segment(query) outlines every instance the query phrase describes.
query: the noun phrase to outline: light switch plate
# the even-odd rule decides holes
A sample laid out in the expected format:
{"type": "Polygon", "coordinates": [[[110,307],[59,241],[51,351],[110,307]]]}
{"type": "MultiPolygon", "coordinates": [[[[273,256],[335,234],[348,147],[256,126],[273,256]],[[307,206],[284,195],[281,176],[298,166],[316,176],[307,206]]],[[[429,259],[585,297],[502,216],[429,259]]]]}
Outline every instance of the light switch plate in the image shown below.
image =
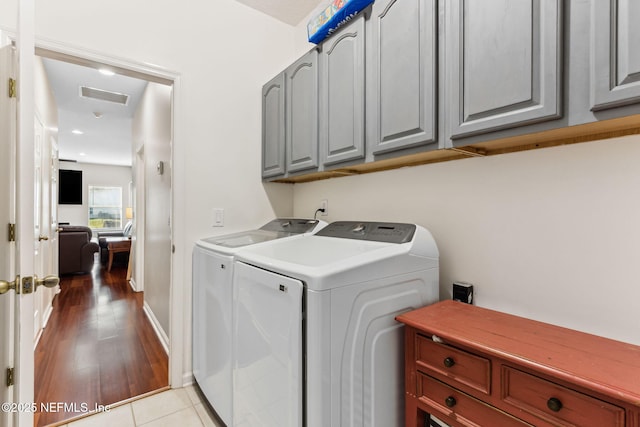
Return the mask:
{"type": "Polygon", "coordinates": [[[223,227],[224,225],[224,209],[222,208],[214,208],[212,211],[212,227],[223,227]]]}

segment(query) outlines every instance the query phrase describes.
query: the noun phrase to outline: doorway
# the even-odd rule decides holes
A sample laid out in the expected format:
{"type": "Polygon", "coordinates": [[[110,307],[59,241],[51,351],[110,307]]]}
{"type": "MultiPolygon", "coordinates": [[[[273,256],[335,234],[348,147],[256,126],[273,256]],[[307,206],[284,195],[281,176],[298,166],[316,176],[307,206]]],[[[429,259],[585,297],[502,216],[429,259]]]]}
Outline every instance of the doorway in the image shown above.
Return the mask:
{"type": "MultiPolygon", "coordinates": [[[[61,223],[92,226],[93,239],[106,228],[120,229],[131,219],[133,226],[128,259],[124,258],[124,269],[117,267],[106,273],[106,266],[100,262],[102,246],[96,254],[96,263],[91,271],[62,277],[63,288],[53,305],[54,309],[79,312],[79,308],[62,299],[78,297],[80,290],[87,295],[89,303],[105,297],[105,292],[120,304],[129,295],[129,305],[134,305],[137,311],[130,323],[145,321],[150,323],[153,337],[146,335],[144,339],[158,339],[165,353],[169,353],[170,327],[169,323],[171,276],[171,167],[172,163],[171,130],[173,104],[171,80],[131,69],[121,64],[114,66],[110,61],[102,62],[49,49],[36,48],[36,54],[45,61],[52,61],[87,68],[96,73],[101,69],[108,69],[113,73],[145,81],[145,89],[141,95],[135,116],[131,120],[131,143],[128,150],[130,160],[128,182],[108,185],[117,170],[127,169],[127,165],[107,165],[71,158],[65,150],[65,143],[60,136],[63,132],[80,131],[67,116],[59,121],[57,143],[61,161],[68,160],[59,166],[83,171],[85,203],[56,213],[61,223]],[[89,206],[87,187],[92,185],[118,187],[123,190],[119,218],[110,218],[111,224],[105,227],[106,221],[91,223],[92,213],[96,206],[89,206]],[[158,257],[162,258],[161,266],[168,270],[151,283],[145,280],[145,271],[149,272],[152,262],[154,272],[158,270],[158,257]],[[164,167],[161,175],[154,168],[161,162],[164,167]],[[149,200],[155,201],[153,206],[149,206],[149,200]],[[161,224],[154,228],[149,228],[155,224],[161,224]],[[86,292],[88,287],[95,291],[86,292]],[[153,249],[153,257],[148,254],[153,249]]],[[[76,397],[65,398],[65,392],[70,396],[94,386],[89,375],[85,384],[81,380],[70,387],[66,378],[56,378],[56,366],[47,366],[45,375],[54,388],[59,385],[53,395],[56,402],[78,402],[76,397]]],[[[74,336],[59,336],[57,341],[64,339],[66,345],[77,349],[73,357],[77,367],[86,366],[93,356],[100,357],[114,347],[91,339],[74,345],[71,340],[74,336]]],[[[102,87],[74,82],[75,90],[80,97],[84,94],[81,86],[92,90],[100,96],[109,98],[114,95],[101,93],[102,87]]],[[[93,110],[84,113],[93,115],[92,120],[101,121],[110,110],[106,107],[103,111],[93,110]]],[[[99,337],[109,338],[108,326],[95,324],[99,337]]],[[[50,343],[45,327],[39,346],[50,343]]],[[[100,148],[109,151],[109,143],[103,141],[100,148]]],[[[111,379],[114,384],[123,379],[114,374],[111,379]]],[[[109,405],[117,402],[108,400],[97,404],[109,405]]],[[[143,389],[130,386],[131,393],[143,389]]],[[[78,411],[81,416],[86,408],[79,406],[78,411]]],[[[51,322],[49,329],[62,326],[51,322]]],[[[155,368],[167,370],[160,362],[155,368]]],[[[83,156],[89,157],[88,144],[83,156]]],[[[105,157],[109,154],[102,151],[98,156],[105,157]]],[[[108,310],[121,310],[123,307],[112,307],[108,310]]],[[[169,385],[168,371],[165,376],[167,380],[165,386],[169,385]]],[[[113,90],[104,91],[127,95],[113,90]]],[[[73,133],[81,137],[87,134],[73,133]]],[[[129,377],[128,382],[137,382],[129,377]]]]}

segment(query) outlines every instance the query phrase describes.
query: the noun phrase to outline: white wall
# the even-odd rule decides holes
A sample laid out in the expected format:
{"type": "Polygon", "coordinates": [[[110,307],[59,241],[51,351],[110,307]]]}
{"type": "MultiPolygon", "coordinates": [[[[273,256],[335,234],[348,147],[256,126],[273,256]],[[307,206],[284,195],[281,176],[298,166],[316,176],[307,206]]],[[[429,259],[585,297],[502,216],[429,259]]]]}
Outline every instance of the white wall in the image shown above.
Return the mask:
{"type": "Polygon", "coordinates": [[[10,32],[15,33],[17,28],[18,8],[18,0],[3,0],[0,4],[0,28],[10,32]]]}
{"type": "Polygon", "coordinates": [[[640,260],[640,167],[640,135],[616,139],[484,158],[476,158],[296,185],[294,192],[294,215],[300,215],[316,207],[321,199],[328,199],[329,220],[371,220],[413,222],[428,228],[433,234],[440,250],[441,279],[440,290],[442,299],[450,299],[452,281],[468,281],[475,285],[477,305],[500,310],[633,343],[640,344],[640,319],[638,315],[640,260]]]}
{"type": "Polygon", "coordinates": [[[88,225],[88,186],[118,186],[122,188],[122,197],[123,209],[122,213],[123,223],[123,227],[126,222],[125,215],[125,210],[129,201],[129,184],[132,180],[132,171],[131,167],[125,166],[114,166],[60,161],[59,165],[60,169],[83,170],[83,205],[59,205],[59,222],[67,222],[73,225],[88,225]]]}
{"type": "MultiPolygon", "coordinates": [[[[144,278],[144,299],[163,332],[168,337],[170,315],[171,239],[170,215],[171,163],[171,87],[149,82],[134,117],[132,137],[136,154],[144,146],[144,163],[136,166],[144,169],[143,188],[137,182],[136,193],[137,201],[136,206],[137,218],[144,214],[143,228],[136,225],[138,242],[141,236],[139,233],[144,232],[144,265],[136,264],[136,273],[144,278]],[[164,174],[159,174],[156,168],[159,162],[164,163],[164,174]],[[144,272],[141,276],[140,267],[144,267],[144,272]]],[[[139,257],[142,251],[136,251],[139,257]]]]}

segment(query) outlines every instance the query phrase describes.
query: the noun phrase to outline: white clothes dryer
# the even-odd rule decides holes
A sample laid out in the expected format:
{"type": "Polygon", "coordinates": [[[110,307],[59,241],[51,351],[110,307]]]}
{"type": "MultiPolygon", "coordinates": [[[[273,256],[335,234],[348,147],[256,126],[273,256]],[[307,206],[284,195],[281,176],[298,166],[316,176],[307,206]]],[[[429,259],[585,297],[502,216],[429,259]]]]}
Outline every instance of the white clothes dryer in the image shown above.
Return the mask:
{"type": "Polygon", "coordinates": [[[232,338],[232,283],[234,254],[244,247],[261,244],[278,239],[294,239],[319,230],[327,225],[324,221],[303,219],[285,219],[274,219],[258,229],[207,238],[197,241],[193,250],[192,281],[193,286],[192,349],[193,375],[198,385],[212,407],[225,424],[232,426],[232,372],[231,368],[232,338]]]}
{"type": "Polygon", "coordinates": [[[334,222],[314,235],[245,248],[236,254],[234,279],[233,400],[234,426],[313,427],[387,427],[404,425],[404,370],[402,325],[394,320],[397,314],[436,302],[439,296],[439,253],[434,239],[425,228],[412,224],[361,222],[334,222]]]}

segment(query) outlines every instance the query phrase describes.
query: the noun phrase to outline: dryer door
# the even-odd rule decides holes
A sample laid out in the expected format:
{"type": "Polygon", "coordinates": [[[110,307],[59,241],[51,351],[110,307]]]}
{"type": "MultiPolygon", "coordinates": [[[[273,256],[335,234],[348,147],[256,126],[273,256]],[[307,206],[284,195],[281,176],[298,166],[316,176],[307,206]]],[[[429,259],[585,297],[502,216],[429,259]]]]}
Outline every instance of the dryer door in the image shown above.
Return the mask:
{"type": "Polygon", "coordinates": [[[234,426],[250,426],[297,427],[303,425],[303,353],[302,349],[303,285],[301,281],[260,269],[239,262],[235,264],[234,280],[234,313],[233,390],[234,426]]]}

